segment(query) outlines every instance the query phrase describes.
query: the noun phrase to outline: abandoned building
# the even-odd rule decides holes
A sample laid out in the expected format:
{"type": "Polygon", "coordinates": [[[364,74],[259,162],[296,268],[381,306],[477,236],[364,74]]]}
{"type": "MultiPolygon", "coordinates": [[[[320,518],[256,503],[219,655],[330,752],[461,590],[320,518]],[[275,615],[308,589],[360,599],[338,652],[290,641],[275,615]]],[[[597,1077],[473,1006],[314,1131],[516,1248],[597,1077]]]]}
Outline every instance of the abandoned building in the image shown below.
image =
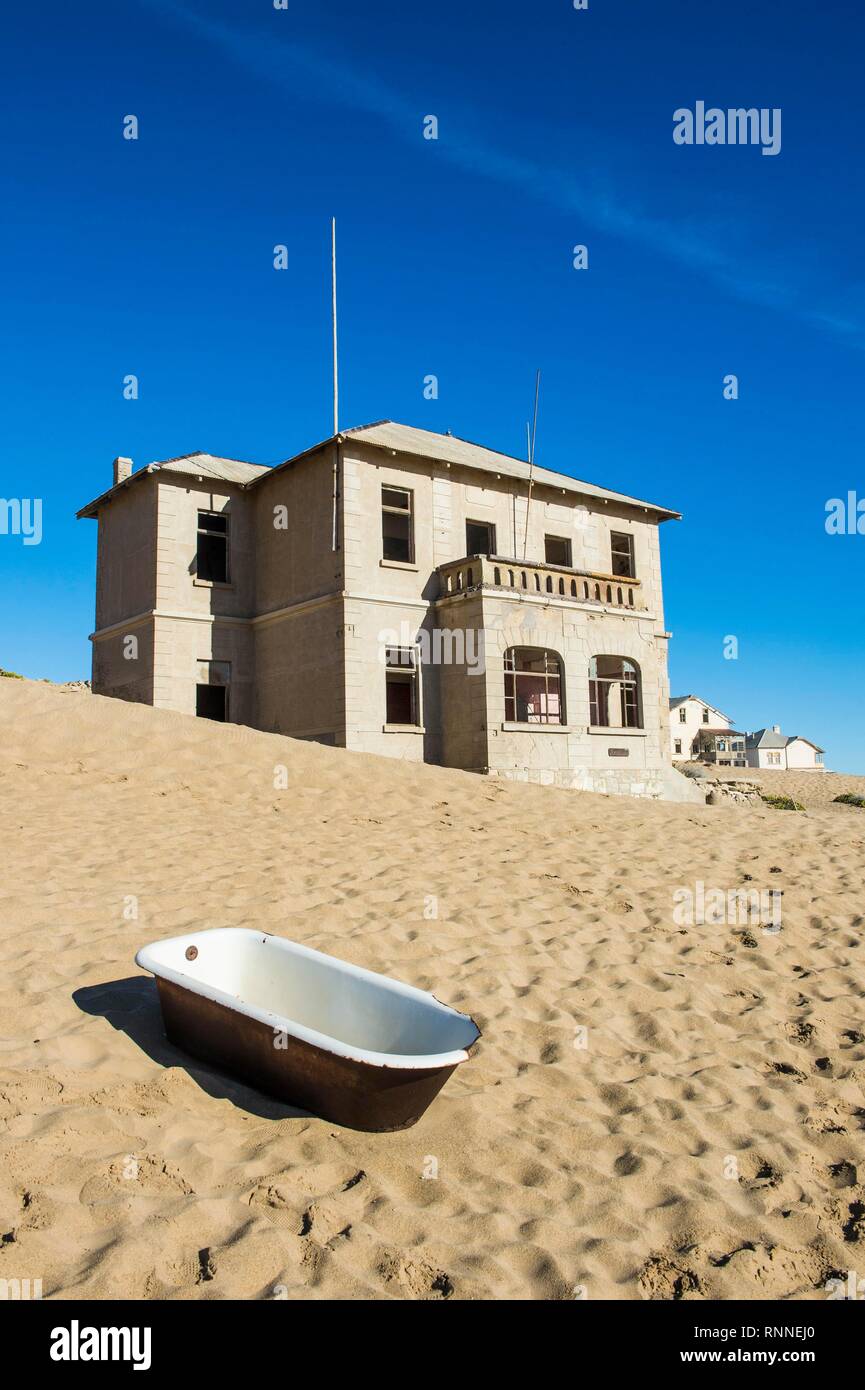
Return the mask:
{"type": "Polygon", "coordinates": [[[730,717],[698,696],[691,694],[670,699],[670,736],[673,762],[693,760],[724,766],[771,768],[790,770],[824,770],[824,750],[802,736],[784,736],[778,725],[746,733],[732,728],[730,717]]]}
{"type": "Polygon", "coordinates": [[[198,452],[133,471],[130,459],[115,459],[113,485],[77,514],[98,521],[96,605],[92,682],[94,692],[356,750],[573,788],[694,801],[703,799],[693,784],[671,767],[667,660],[658,527],[678,513],[550,470],[527,463],[456,438],[387,421],[346,431],[272,468],[198,452]]]}

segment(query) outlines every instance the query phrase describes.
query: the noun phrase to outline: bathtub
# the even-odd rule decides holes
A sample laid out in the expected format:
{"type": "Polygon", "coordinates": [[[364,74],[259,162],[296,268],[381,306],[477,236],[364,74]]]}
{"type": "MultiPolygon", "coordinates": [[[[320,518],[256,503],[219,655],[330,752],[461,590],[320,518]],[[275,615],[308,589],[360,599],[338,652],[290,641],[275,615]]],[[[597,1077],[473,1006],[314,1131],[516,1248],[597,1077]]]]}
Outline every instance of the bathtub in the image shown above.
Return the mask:
{"type": "Polygon", "coordinates": [[[155,976],[168,1040],[196,1057],[238,1075],[255,1088],[340,1125],[372,1132],[407,1128],[419,1119],[457,1066],[465,1061],[481,1033],[471,1018],[439,1002],[431,994],[284,939],[249,929],[213,929],[157,942],[138,950],[135,963],[155,976]]]}

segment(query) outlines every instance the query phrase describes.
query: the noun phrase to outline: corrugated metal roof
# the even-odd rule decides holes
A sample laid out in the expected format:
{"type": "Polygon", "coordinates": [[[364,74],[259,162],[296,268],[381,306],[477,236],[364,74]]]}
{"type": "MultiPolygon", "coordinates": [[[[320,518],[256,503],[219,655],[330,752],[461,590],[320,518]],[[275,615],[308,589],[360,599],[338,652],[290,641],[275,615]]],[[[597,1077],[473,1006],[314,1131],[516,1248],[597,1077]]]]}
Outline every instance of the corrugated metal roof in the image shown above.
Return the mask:
{"type": "Polygon", "coordinates": [[[76,513],[78,518],[93,518],[101,507],[119,491],[144,476],[159,472],[167,472],[237,484],[245,486],[256,480],[259,476],[270,471],[267,467],[244,461],[224,458],[203,452],[196,452],[188,455],[153,463],[130,474],[128,478],[107,490],[76,513]]]}
{"type": "MultiPolygon", "coordinates": [[[[437,460],[486,473],[518,479],[527,485],[530,467],[527,462],[450,435],[445,435],[385,420],[373,424],[351,428],[341,432],[339,439],[356,439],[373,447],[417,457],[437,460]]],[[[79,517],[95,516],[98,510],[116,491],[148,473],[164,471],[251,486],[267,474],[295,464],[333,442],[332,437],[273,468],[199,452],[153,464],[132,474],[115,488],[110,488],[78,512],[79,517]]],[[[660,521],[679,518],[680,514],[670,509],[574,478],[570,475],[535,466],[533,477],[536,485],[549,486],[569,493],[627,505],[654,513],[660,521]]]]}
{"type": "MultiPolygon", "coordinates": [[[[527,462],[450,435],[444,435],[386,420],[374,424],[342,431],[345,436],[361,440],[374,446],[420,457],[432,458],[457,465],[528,481],[529,467],[527,462]]],[[[535,484],[551,486],[586,496],[623,503],[657,513],[661,519],[678,518],[680,514],[656,504],[615,492],[552,470],[535,466],[533,475],[535,484]]]]}
{"type": "Polygon", "coordinates": [[[268,467],[239,460],[229,459],[205,453],[195,453],[166,461],[153,465],[159,471],[170,471],[188,475],[208,477],[217,480],[245,485],[268,471],[268,467]]]}

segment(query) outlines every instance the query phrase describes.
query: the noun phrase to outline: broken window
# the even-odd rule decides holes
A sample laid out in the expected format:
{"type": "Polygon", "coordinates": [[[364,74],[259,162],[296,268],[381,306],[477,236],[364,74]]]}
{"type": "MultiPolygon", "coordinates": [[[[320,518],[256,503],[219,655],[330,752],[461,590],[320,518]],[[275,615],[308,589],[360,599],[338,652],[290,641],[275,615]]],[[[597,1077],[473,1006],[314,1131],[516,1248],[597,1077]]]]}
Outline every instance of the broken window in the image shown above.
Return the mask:
{"type": "Polygon", "coordinates": [[[560,724],[565,723],[564,704],[564,683],[562,661],[556,653],[542,649],[524,648],[512,648],[504,653],[505,718],[506,722],[560,724]]]}
{"type": "Polygon", "coordinates": [[[229,579],[228,529],[229,521],[227,513],[218,513],[198,510],[196,573],[199,579],[216,583],[227,583],[229,579]]]}
{"type": "Polygon", "coordinates": [[[546,564],[570,568],[572,567],[572,544],[569,538],[552,535],[545,535],[545,560],[546,564]]]}
{"type": "Polygon", "coordinates": [[[682,753],[682,740],[675,740],[674,745],[674,750],[677,755],[682,753]]]}
{"type": "Polygon", "coordinates": [[[616,656],[596,656],[590,662],[590,722],[592,726],[608,728],[642,728],[640,672],[635,662],[616,656]]]}
{"type": "Polygon", "coordinates": [[[704,708],[702,715],[703,723],[707,725],[710,721],[710,713],[708,709],[704,708]]]}
{"type": "Polygon", "coordinates": [[[483,556],[495,555],[496,551],[496,537],[495,526],[489,523],[466,520],[466,556],[476,555],[483,556]]]}
{"type": "Polygon", "coordinates": [[[229,717],[230,663],[221,661],[201,660],[198,664],[196,691],[196,716],[227,723],[229,717]]]}
{"type": "Polygon", "coordinates": [[[629,578],[636,578],[633,538],[632,534],[611,532],[612,575],[629,578]]]}
{"type": "Polygon", "coordinates": [[[420,725],[419,672],[418,652],[417,648],[388,648],[386,652],[386,724],[416,726],[420,725]]]}
{"type": "Polygon", "coordinates": [[[414,561],[413,513],[413,495],[411,491],[387,486],[382,486],[382,516],[383,558],[389,561],[410,564],[414,561]]]}

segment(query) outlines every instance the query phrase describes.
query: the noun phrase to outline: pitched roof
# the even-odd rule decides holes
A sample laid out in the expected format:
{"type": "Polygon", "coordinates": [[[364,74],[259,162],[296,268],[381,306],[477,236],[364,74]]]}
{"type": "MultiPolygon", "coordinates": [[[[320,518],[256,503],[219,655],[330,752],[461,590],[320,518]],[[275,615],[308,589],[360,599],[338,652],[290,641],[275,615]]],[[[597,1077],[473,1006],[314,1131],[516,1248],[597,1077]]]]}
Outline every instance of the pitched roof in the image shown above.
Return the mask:
{"type": "MultiPolygon", "coordinates": [[[[378,448],[419,457],[426,457],[484,472],[529,481],[529,464],[525,460],[501,453],[450,434],[442,434],[386,420],[369,425],[355,427],[342,432],[343,436],[354,438],[378,448]]],[[[603,500],[623,503],[656,513],[659,520],[679,519],[679,513],[650,502],[613,491],[554,470],[535,466],[532,476],[535,484],[555,487],[565,491],[603,500]]]]}
{"type": "Polygon", "coordinates": [[[229,459],[203,452],[195,452],[190,454],[154,463],[136,471],[89,503],[77,513],[77,518],[90,518],[96,515],[99,508],[115,494],[140,478],[158,472],[169,472],[188,476],[205,478],[247,486],[263,473],[270,471],[267,467],[240,460],[229,459]]]}
{"type": "MultiPolygon", "coordinates": [[[[422,458],[428,458],[490,474],[514,478],[529,483],[529,465],[526,461],[506,455],[448,434],[444,435],[387,420],[347,429],[285,460],[273,468],[199,452],[151,464],[139,470],[89,503],[77,513],[79,518],[96,516],[99,508],[119,490],[145,475],[160,471],[205,477],[251,487],[264,476],[295,464],[338,440],[355,439],[372,447],[422,458]]],[[[653,503],[622,494],[550,469],[535,467],[532,474],[535,485],[550,486],[569,493],[630,506],[653,513],[659,522],[680,517],[679,513],[653,503]]]]}
{"type": "Polygon", "coordinates": [[[786,741],[788,745],[796,741],[802,741],[808,744],[817,752],[821,753],[825,752],[825,750],[808,739],[803,736],[798,735],[788,736],[786,741]]]}
{"type": "Polygon", "coordinates": [[[763,728],[747,735],[746,743],[748,748],[775,748],[780,749],[786,747],[788,740],[786,736],[777,733],[771,729],[763,728]]]}
{"type": "Polygon", "coordinates": [[[675,708],[689,700],[694,700],[698,703],[722,715],[726,719],[731,718],[709,702],[694,694],[689,694],[684,696],[670,698],[669,704],[671,710],[675,708]]]}

